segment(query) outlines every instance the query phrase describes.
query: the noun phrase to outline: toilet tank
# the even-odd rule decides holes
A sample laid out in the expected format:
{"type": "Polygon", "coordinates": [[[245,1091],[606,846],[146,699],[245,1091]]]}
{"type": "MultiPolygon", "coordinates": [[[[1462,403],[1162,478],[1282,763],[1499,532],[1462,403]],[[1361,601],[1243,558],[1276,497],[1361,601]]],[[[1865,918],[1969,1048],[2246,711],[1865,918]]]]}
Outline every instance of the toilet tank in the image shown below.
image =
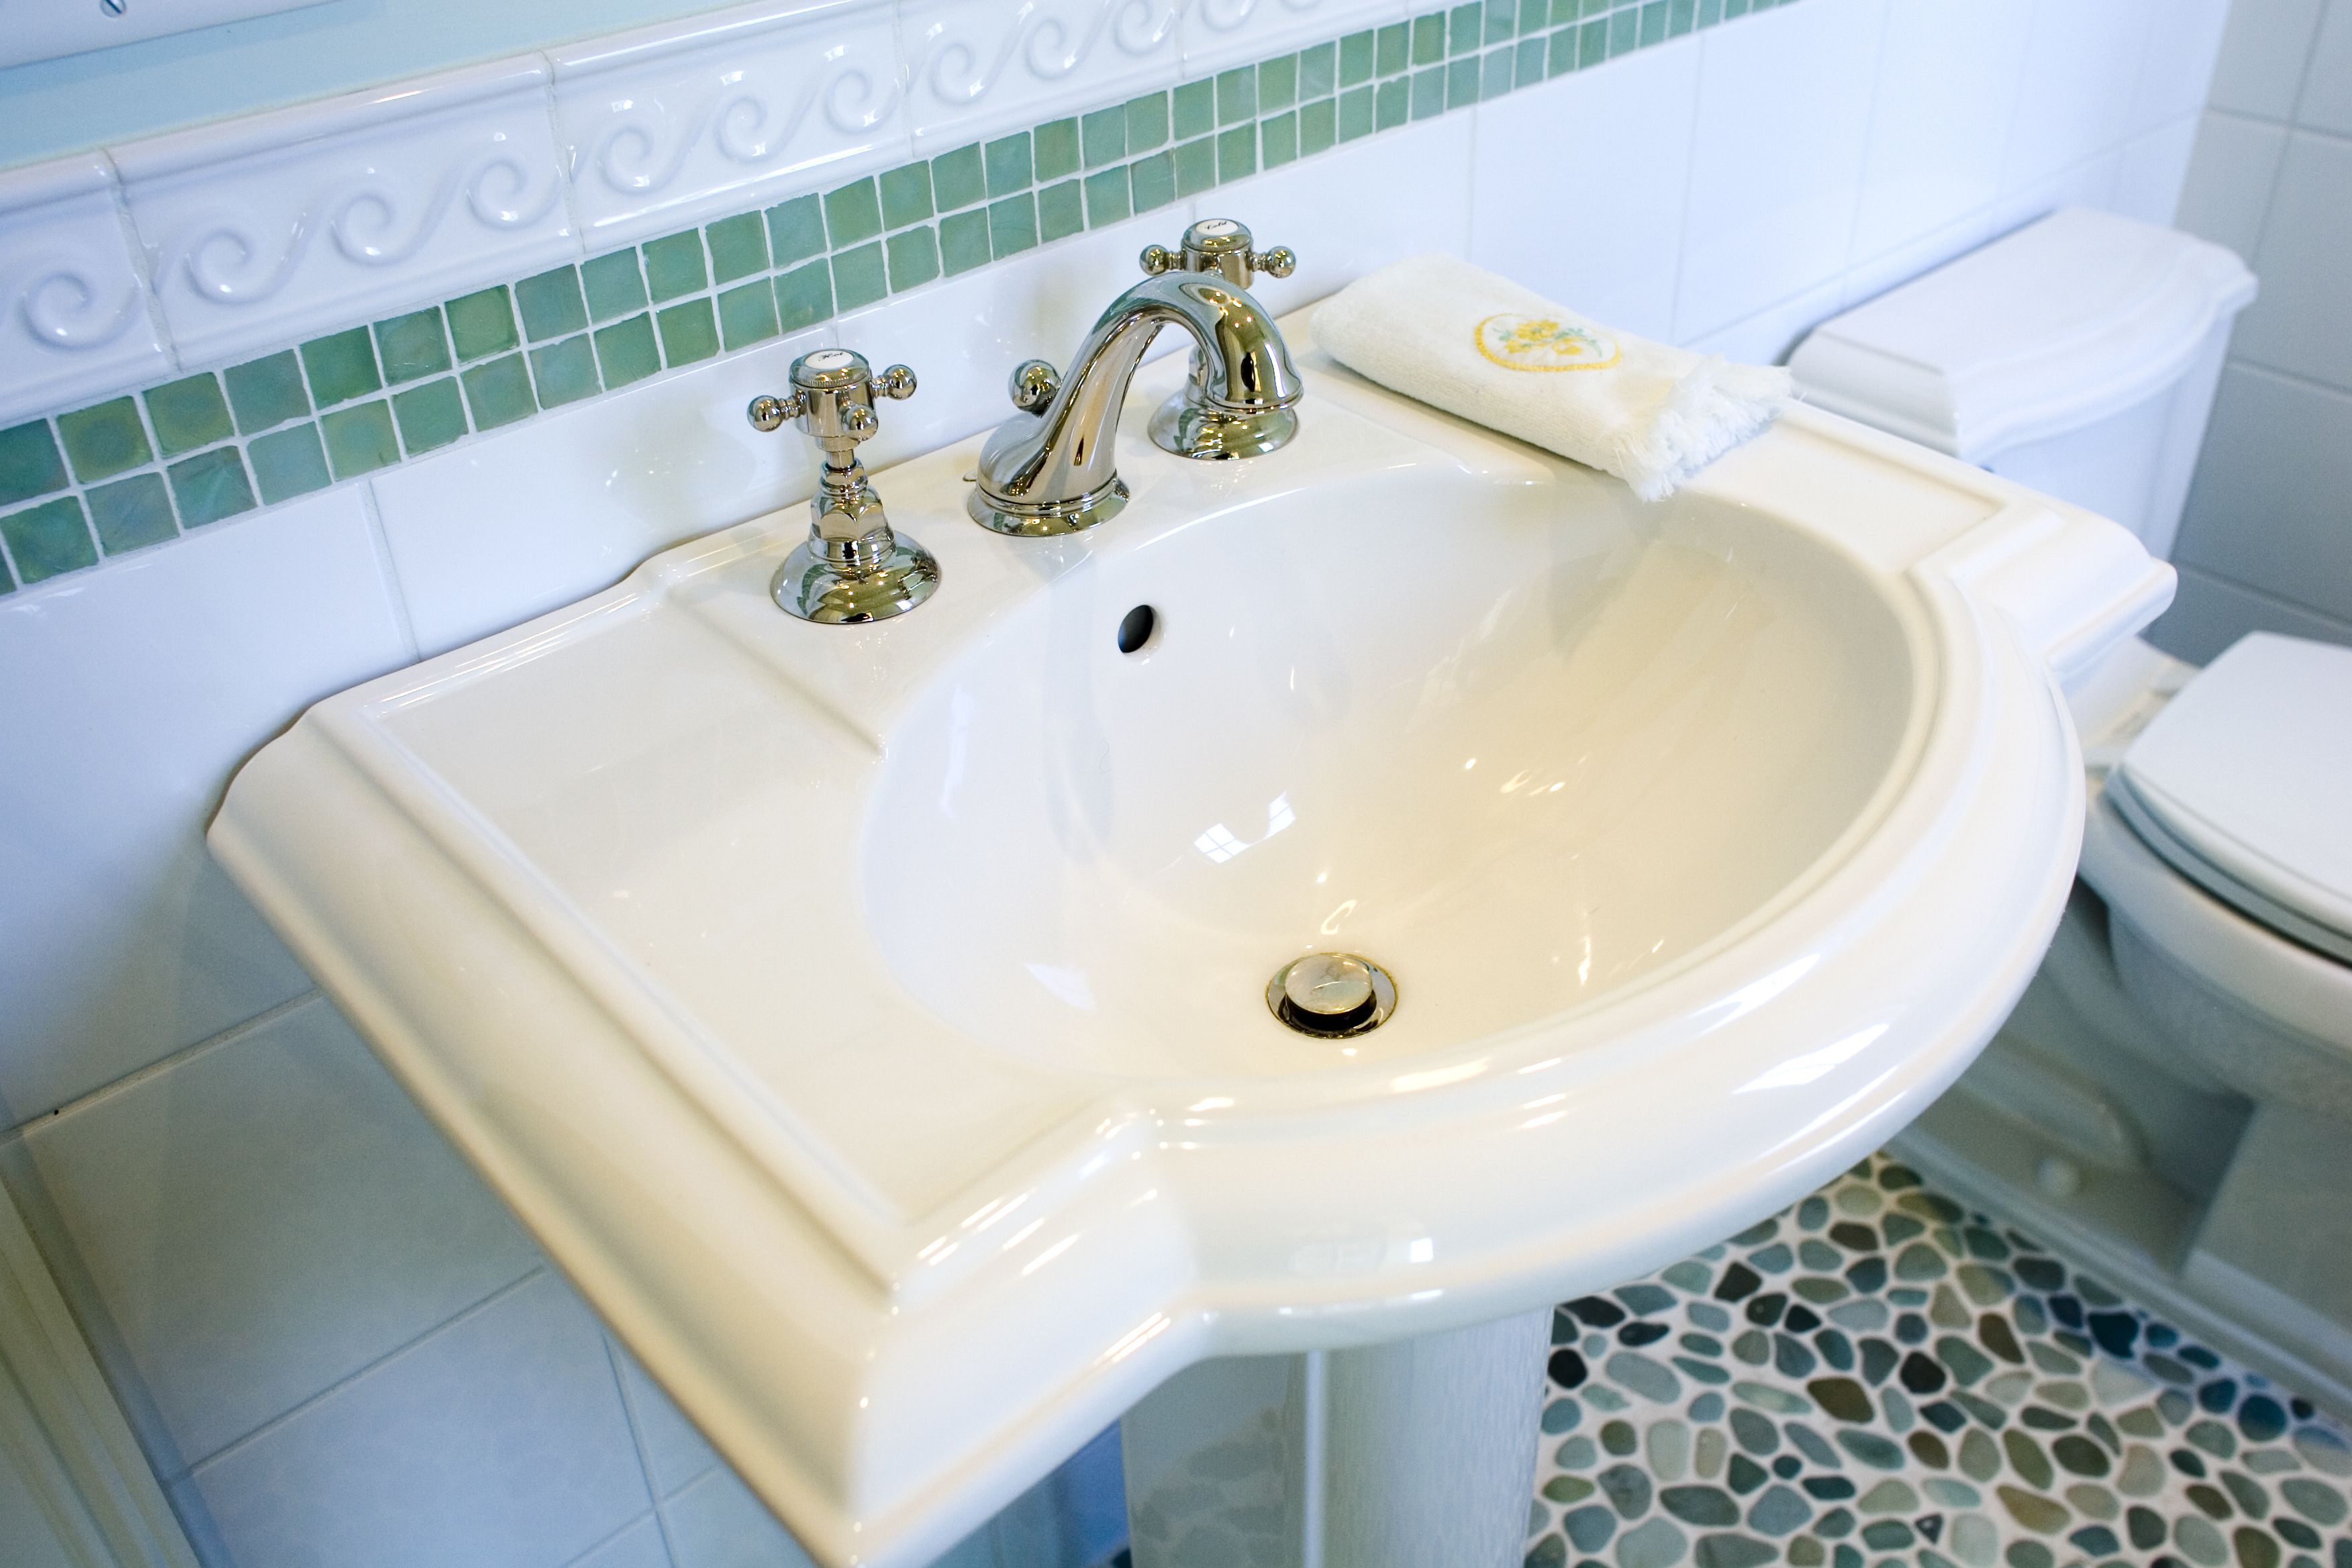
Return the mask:
{"type": "Polygon", "coordinates": [[[2155,556],[2169,557],[2236,315],[2255,296],[2255,278],[2231,250],[2177,231],[2089,208],[2070,208],[2039,220],[1821,325],[1799,347],[1789,363],[1802,396],[1813,404],[1929,446],[2113,519],[2133,530],[2155,556]]]}

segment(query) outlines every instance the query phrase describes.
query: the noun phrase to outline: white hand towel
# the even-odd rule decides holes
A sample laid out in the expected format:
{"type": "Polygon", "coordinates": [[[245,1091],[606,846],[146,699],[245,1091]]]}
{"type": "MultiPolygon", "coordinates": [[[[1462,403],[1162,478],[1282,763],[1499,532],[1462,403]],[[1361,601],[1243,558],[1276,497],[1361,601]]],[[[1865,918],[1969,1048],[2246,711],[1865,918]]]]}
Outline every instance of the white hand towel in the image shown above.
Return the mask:
{"type": "Polygon", "coordinates": [[[1738,364],[1604,329],[1499,276],[1450,257],[1432,254],[1403,260],[1358,280],[1322,304],[1311,321],[1315,340],[1347,366],[1392,389],[1618,477],[1643,500],[1661,500],[1719,456],[1765,428],[1787,405],[1792,388],[1784,368],[1738,364]]]}

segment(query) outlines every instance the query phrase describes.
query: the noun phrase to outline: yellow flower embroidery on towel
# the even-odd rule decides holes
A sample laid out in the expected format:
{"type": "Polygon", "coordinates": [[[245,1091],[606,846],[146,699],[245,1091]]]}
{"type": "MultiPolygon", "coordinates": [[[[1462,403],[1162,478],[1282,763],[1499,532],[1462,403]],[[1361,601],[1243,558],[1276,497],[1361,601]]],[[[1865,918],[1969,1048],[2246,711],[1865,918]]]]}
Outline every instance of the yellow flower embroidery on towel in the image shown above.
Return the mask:
{"type": "Polygon", "coordinates": [[[1473,339],[1482,356],[1508,370],[1535,373],[1606,369],[1616,364],[1621,357],[1619,345],[1614,339],[1582,327],[1572,326],[1550,318],[1506,313],[1487,317],[1475,327],[1473,339]]]}

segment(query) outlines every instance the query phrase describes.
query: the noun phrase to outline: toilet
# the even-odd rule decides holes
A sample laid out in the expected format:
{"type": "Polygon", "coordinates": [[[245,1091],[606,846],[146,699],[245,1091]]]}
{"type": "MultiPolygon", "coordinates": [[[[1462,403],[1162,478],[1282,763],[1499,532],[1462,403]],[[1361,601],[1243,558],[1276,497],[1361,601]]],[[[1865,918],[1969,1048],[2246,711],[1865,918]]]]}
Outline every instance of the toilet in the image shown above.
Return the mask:
{"type": "MultiPolygon", "coordinates": [[[[2352,1412],[2352,649],[2257,632],[2198,670],[2136,639],[2068,689],[2092,786],[2078,884],[2042,971],[1979,1063],[1903,1137],[1906,1153],[2222,1347],[2343,1412],[2352,1412]]],[[[2114,518],[2161,556],[2171,552],[2235,316],[2254,295],[2255,279],[2229,250],[2165,228],[2083,208],[2045,217],[1820,326],[1790,361],[1807,400],[2114,518]]]]}

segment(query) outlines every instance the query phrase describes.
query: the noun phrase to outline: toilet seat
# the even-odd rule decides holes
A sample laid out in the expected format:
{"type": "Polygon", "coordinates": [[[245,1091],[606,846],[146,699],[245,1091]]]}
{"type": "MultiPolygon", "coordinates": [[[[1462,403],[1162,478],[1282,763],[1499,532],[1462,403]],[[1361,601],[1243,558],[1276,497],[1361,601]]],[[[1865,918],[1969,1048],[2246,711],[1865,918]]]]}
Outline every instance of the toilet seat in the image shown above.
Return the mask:
{"type": "Polygon", "coordinates": [[[2141,842],[2177,872],[2235,910],[2342,964],[2352,964],[2352,649],[2258,632],[2241,640],[2187,684],[2130,745],[2108,780],[2107,795],[2141,842]]]}
{"type": "Polygon", "coordinates": [[[2342,963],[2284,936],[2210,895],[2164,862],[2128,826],[2105,790],[2095,796],[2086,816],[2081,876],[2109,905],[2111,919],[2124,921],[2171,964],[2279,1033],[2316,1047],[2347,1066],[2352,1066],[2352,964],[2342,963]]]}

